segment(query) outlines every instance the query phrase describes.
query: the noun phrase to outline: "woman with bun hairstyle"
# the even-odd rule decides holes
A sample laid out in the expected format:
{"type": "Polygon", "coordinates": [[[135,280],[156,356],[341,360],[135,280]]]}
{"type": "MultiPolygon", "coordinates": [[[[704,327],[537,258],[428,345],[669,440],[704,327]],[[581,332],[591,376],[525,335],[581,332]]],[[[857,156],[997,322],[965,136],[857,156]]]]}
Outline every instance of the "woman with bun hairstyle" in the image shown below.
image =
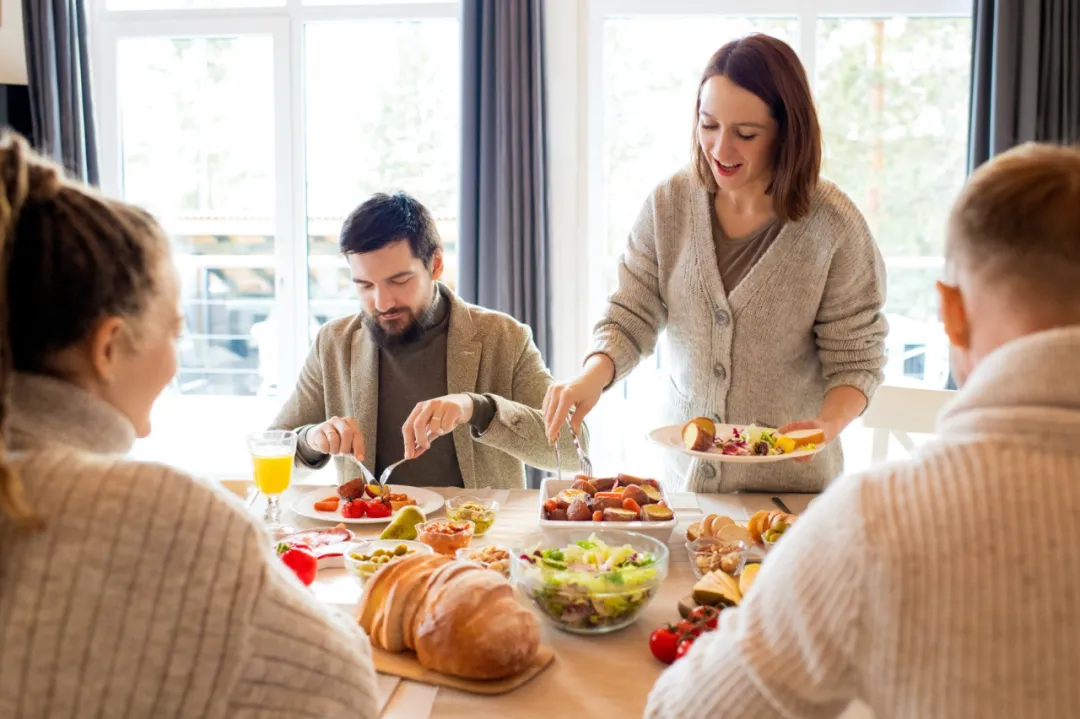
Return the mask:
{"type": "Polygon", "coordinates": [[[863,216],[840,189],[820,175],[822,137],[806,74],[794,51],[782,41],[757,33],[725,44],[711,57],[701,77],[695,108],[691,164],[656,187],[635,221],[619,266],[619,283],[593,333],[593,346],[578,378],[552,386],[545,398],[544,411],[550,439],[573,410],[571,423],[580,423],[611,384],[627,376],[655,347],[659,333],[666,329],[666,378],[653,426],[680,424],[700,415],[722,423],[780,425],[782,430],[819,428],[829,445],[811,461],[754,465],[701,462],[671,451],[665,478],[670,487],[700,492],[760,491],[817,492],[841,472],[843,459],[837,436],[864,408],[883,378],[885,273],[883,262],[863,216]]]}
{"type": "Polygon", "coordinates": [[[149,434],[151,406],[176,371],[176,341],[181,328],[178,279],[164,232],[147,213],[64,178],[60,169],[34,154],[20,137],[0,137],[0,588],[0,717],[141,716],[269,716],[376,717],[377,698],[369,644],[361,630],[324,610],[273,553],[269,536],[224,489],[164,466],[125,460],[136,438],[149,434]]]}

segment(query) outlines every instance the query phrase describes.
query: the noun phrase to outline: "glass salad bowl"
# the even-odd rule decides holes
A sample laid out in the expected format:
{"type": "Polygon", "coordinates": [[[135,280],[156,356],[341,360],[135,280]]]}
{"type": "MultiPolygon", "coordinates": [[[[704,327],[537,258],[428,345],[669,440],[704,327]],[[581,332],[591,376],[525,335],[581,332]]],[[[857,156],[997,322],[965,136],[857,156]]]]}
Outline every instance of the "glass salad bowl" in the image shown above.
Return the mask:
{"type": "Polygon", "coordinates": [[[576,634],[599,634],[618,630],[633,623],[654,598],[668,572],[669,552],[665,543],[638,533],[616,530],[593,532],[582,530],[537,538],[511,550],[510,567],[513,584],[531,601],[542,616],[559,629],[576,634]]]}

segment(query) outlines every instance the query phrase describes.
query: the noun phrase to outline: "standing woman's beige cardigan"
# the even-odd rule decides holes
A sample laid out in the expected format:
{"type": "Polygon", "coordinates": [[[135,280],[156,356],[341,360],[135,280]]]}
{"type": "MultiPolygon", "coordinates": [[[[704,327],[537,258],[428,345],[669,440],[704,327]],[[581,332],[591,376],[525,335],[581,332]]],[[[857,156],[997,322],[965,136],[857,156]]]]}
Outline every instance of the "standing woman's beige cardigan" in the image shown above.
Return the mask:
{"type": "MultiPolygon", "coordinates": [[[[653,425],[679,424],[694,416],[711,416],[721,422],[740,424],[758,422],[774,426],[818,415],[826,391],[845,384],[857,388],[869,398],[883,379],[887,325],[881,311],[885,300],[885,268],[866,222],[850,199],[832,183],[822,178],[816,188],[809,216],[786,224],[766,253],[729,295],[722,284],[712,235],[710,194],[686,168],[657,187],[645,204],[633,228],[619,268],[619,284],[594,332],[593,351],[608,354],[616,366],[616,380],[627,376],[640,360],[654,351],[659,333],[666,329],[665,380],[653,425]]],[[[667,484],[701,492],[725,492],[741,490],[817,492],[842,471],[843,457],[837,441],[809,463],[784,462],[756,465],[703,463],[672,452],[664,475],[667,484]]]]}

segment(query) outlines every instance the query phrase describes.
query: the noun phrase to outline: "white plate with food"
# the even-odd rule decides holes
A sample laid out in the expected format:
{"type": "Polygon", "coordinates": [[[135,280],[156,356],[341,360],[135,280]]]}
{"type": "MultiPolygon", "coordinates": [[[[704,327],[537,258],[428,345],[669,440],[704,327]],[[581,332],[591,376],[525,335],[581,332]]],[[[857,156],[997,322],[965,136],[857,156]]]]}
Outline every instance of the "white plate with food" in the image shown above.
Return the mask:
{"type": "Polygon", "coordinates": [[[573,480],[543,478],[539,495],[539,527],[545,532],[622,530],[640,533],[666,542],[678,521],[662,486],[655,480],[621,474],[607,478],[591,478],[580,475],[573,480]]]}
{"type": "MultiPolygon", "coordinates": [[[[301,516],[324,521],[359,525],[368,524],[383,524],[391,522],[400,509],[405,506],[417,506],[427,517],[439,511],[444,506],[444,498],[435,492],[424,488],[399,485],[386,485],[390,493],[392,513],[386,516],[368,516],[366,510],[361,517],[347,516],[346,499],[342,497],[341,491],[353,483],[336,487],[321,487],[298,497],[292,504],[292,511],[301,516]],[[337,499],[336,505],[332,508],[327,500],[337,499]]],[[[371,502],[377,487],[370,487],[361,492],[346,492],[346,497],[360,499],[365,502],[371,502]]]]}
{"type": "Polygon", "coordinates": [[[716,423],[707,418],[698,417],[681,426],[674,425],[658,428],[647,434],[650,440],[664,447],[707,461],[739,463],[755,463],[774,462],[812,456],[824,448],[824,434],[819,430],[799,430],[782,435],[775,429],[753,425],[737,425],[716,423]]]}

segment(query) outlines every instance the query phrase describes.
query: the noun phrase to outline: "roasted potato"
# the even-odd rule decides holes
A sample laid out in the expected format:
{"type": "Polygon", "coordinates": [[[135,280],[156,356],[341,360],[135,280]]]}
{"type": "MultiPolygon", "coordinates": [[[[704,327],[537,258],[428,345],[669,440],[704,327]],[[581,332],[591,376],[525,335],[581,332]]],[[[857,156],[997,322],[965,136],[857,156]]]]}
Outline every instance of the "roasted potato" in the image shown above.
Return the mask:
{"type": "Polygon", "coordinates": [[[566,509],[575,499],[584,499],[589,496],[585,491],[577,489],[569,489],[559,492],[555,498],[560,508],[566,509]]]}
{"type": "Polygon", "coordinates": [[[668,521],[674,519],[674,512],[668,507],[658,504],[642,505],[641,516],[644,521],[668,521]]]}
{"type": "Polygon", "coordinates": [[[663,499],[660,489],[651,485],[642,485],[641,488],[645,495],[649,497],[652,501],[651,503],[659,502],[663,499]]]}
{"type": "Polygon", "coordinates": [[[579,478],[575,480],[571,489],[584,491],[590,496],[594,495],[598,490],[590,481],[583,479],[579,477],[579,478]]]}
{"type": "Polygon", "coordinates": [[[603,509],[603,521],[625,522],[638,520],[639,516],[635,512],[621,508],[615,509],[603,509]]]}
{"type": "Polygon", "coordinates": [[[592,517],[592,512],[589,508],[585,500],[581,499],[577,499],[572,502],[566,511],[568,521],[590,521],[592,517]]]}
{"type": "Polygon", "coordinates": [[[691,451],[705,451],[715,446],[715,436],[716,430],[715,425],[709,418],[698,417],[685,424],[682,429],[681,434],[684,446],[691,451]]]}
{"type": "Polygon", "coordinates": [[[610,491],[615,487],[618,482],[616,478],[596,478],[590,481],[596,489],[601,492],[610,491]]]}
{"type": "Polygon", "coordinates": [[[636,502],[639,506],[655,503],[657,500],[652,499],[644,490],[641,486],[635,485],[631,485],[626,488],[623,494],[624,499],[631,499],[636,502]]]}

